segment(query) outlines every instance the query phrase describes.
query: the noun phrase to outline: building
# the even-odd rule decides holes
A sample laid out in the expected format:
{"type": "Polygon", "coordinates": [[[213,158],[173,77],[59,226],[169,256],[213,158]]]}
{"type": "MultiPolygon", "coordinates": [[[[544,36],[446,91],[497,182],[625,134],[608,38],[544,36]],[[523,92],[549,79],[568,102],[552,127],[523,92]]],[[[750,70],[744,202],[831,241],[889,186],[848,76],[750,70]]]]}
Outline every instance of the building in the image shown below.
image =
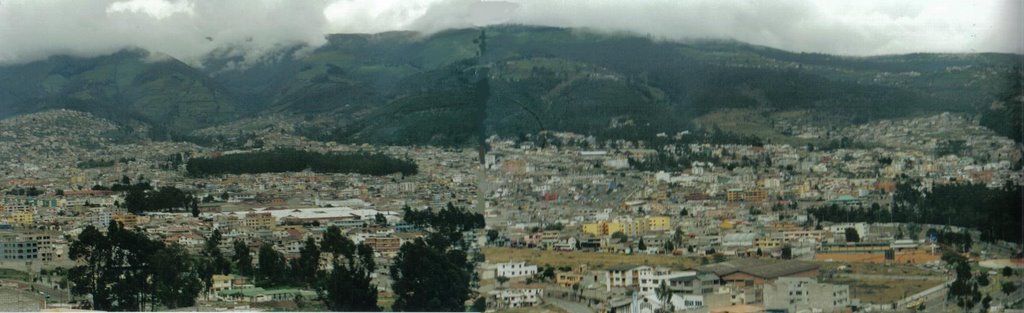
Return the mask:
{"type": "Polygon", "coordinates": [[[782,277],[817,277],[820,266],[813,263],[800,261],[767,259],[737,259],[724,262],[701,266],[697,268],[698,271],[715,273],[724,283],[736,286],[760,286],[769,281],[782,277]]]}
{"type": "Polygon", "coordinates": [[[504,310],[516,308],[535,306],[541,304],[544,294],[544,285],[520,285],[510,287],[505,289],[493,290],[488,293],[488,304],[491,308],[499,310],[504,310]]]}
{"type": "Polygon", "coordinates": [[[652,217],[648,217],[646,218],[648,226],[648,230],[653,231],[667,231],[671,229],[671,217],[665,216],[656,216],[652,217]]]}
{"type": "Polygon", "coordinates": [[[247,228],[257,230],[267,230],[272,228],[276,224],[274,218],[272,214],[268,212],[251,212],[246,214],[244,220],[243,218],[243,223],[247,228]]]}
{"type": "Polygon", "coordinates": [[[292,289],[283,289],[267,290],[257,287],[255,288],[233,289],[220,291],[216,294],[224,300],[254,303],[278,301],[294,301],[299,295],[305,299],[313,299],[317,297],[316,292],[308,290],[292,289]]]}
{"type": "Polygon", "coordinates": [[[37,260],[39,257],[39,249],[37,241],[23,236],[16,236],[7,235],[3,236],[0,236],[0,261],[6,262],[11,261],[28,261],[37,260]]]}
{"type": "Polygon", "coordinates": [[[386,257],[392,257],[396,255],[400,248],[402,243],[401,239],[397,237],[385,236],[384,237],[378,236],[370,237],[364,240],[364,243],[372,247],[374,252],[386,257]]]}
{"type": "Polygon", "coordinates": [[[845,285],[836,285],[819,283],[813,278],[799,277],[782,277],[764,285],[763,294],[765,308],[771,312],[846,312],[851,303],[849,297],[849,287],[845,285]]]}
{"type": "Polygon", "coordinates": [[[509,262],[507,263],[499,263],[495,265],[496,271],[495,276],[500,277],[504,276],[509,278],[520,277],[527,277],[536,275],[538,271],[537,265],[528,265],[524,262],[509,262]]]}

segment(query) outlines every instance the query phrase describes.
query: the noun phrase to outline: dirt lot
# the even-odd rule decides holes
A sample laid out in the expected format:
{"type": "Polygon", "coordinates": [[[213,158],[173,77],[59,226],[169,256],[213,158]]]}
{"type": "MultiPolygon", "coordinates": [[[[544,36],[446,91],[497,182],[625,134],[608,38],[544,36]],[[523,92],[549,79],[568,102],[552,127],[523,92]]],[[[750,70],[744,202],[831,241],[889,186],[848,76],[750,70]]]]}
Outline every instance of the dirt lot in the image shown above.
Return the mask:
{"type": "MultiPolygon", "coordinates": [[[[836,253],[815,254],[815,260],[821,261],[830,260],[842,262],[885,263],[884,255],[879,253],[848,254],[836,253]]],[[[916,251],[912,253],[897,254],[894,263],[903,264],[921,264],[939,260],[942,256],[938,254],[933,255],[923,251],[916,251]]]]}
{"type": "Polygon", "coordinates": [[[629,264],[670,267],[676,269],[688,269],[700,265],[700,259],[675,256],[661,255],[628,255],[588,252],[577,252],[545,251],[533,249],[522,249],[487,247],[482,250],[488,262],[524,261],[531,264],[548,265],[556,267],[567,266],[575,266],[581,264],[588,264],[591,269],[602,269],[612,266],[624,264],[629,264]]]}
{"type": "Polygon", "coordinates": [[[879,304],[890,303],[916,293],[940,284],[944,281],[940,276],[933,279],[927,280],[878,279],[866,279],[838,278],[827,280],[828,283],[837,284],[845,284],[850,286],[851,298],[859,299],[863,302],[879,304]]]}

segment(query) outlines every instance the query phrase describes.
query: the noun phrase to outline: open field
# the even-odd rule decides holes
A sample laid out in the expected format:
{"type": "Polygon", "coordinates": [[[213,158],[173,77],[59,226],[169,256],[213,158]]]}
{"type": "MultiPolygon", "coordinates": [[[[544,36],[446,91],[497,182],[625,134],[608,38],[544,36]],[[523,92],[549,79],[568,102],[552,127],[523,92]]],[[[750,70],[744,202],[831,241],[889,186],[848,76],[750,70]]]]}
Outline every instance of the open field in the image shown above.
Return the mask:
{"type": "Polygon", "coordinates": [[[821,266],[821,271],[825,271],[834,270],[841,266],[846,266],[850,269],[847,273],[851,274],[868,275],[882,275],[905,276],[929,276],[940,277],[944,274],[938,272],[917,267],[913,265],[901,264],[896,264],[890,265],[871,263],[839,262],[813,261],[821,266]]]}
{"type": "MultiPolygon", "coordinates": [[[[840,253],[820,253],[815,255],[815,260],[820,261],[832,260],[838,262],[868,263],[885,264],[884,254],[876,253],[860,253],[856,254],[840,253]]],[[[916,251],[912,253],[896,254],[894,263],[899,264],[920,264],[941,260],[941,255],[937,254],[933,254],[923,251],[916,251]]]]}
{"type": "Polygon", "coordinates": [[[940,276],[933,279],[921,280],[885,279],[843,278],[835,278],[827,280],[824,282],[835,284],[845,284],[850,286],[851,298],[859,299],[863,302],[869,303],[880,304],[891,303],[910,295],[917,293],[940,284],[944,281],[940,276]]]}
{"type": "Polygon", "coordinates": [[[773,143],[797,145],[816,144],[820,143],[821,139],[807,139],[784,135],[772,127],[772,120],[797,120],[806,117],[807,113],[800,111],[792,111],[769,113],[763,113],[750,109],[732,109],[718,111],[704,115],[697,119],[698,123],[707,130],[716,127],[724,131],[744,135],[753,135],[773,143]]]}
{"type": "Polygon", "coordinates": [[[541,266],[548,265],[556,267],[567,266],[574,266],[587,263],[591,269],[602,269],[612,266],[624,264],[631,264],[668,267],[676,269],[689,269],[700,265],[700,259],[665,255],[627,255],[589,252],[575,252],[549,251],[533,249],[524,249],[489,247],[484,247],[483,252],[488,262],[523,261],[541,266]]]}

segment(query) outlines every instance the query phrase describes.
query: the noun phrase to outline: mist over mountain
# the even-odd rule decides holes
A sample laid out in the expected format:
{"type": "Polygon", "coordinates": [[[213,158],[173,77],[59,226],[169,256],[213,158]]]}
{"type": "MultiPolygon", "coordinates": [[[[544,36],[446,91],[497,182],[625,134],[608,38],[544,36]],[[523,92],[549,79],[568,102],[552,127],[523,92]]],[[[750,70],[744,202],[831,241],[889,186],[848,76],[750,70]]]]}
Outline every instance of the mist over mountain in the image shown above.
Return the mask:
{"type": "Polygon", "coordinates": [[[795,53],[733,41],[706,40],[679,42],[662,41],[639,35],[598,33],[579,29],[506,25],[486,27],[488,54],[483,65],[490,69],[487,90],[475,84],[470,69],[478,65],[476,39],[481,29],[455,29],[427,35],[411,32],[330,35],[324,44],[312,50],[300,44],[267,57],[265,62],[241,65],[246,60],[225,51],[214,51],[195,67],[168,56],[141,50],[127,50],[105,56],[89,58],[58,56],[35,62],[0,67],[0,118],[59,108],[88,112],[118,122],[150,125],[154,139],[183,138],[199,128],[223,125],[250,117],[274,114],[302,119],[301,133],[315,139],[390,144],[465,145],[475,143],[481,124],[472,122],[477,116],[486,116],[484,134],[521,135],[545,130],[577,132],[607,138],[644,138],[661,132],[672,133],[695,128],[694,119],[724,109],[750,109],[762,112],[807,111],[823,123],[855,123],[946,111],[983,115],[1005,108],[1021,68],[1021,55],[993,53],[965,54],[916,54],[869,57],[845,57],[822,54],[795,53]],[[476,103],[483,97],[489,97],[484,113],[476,103]]]}

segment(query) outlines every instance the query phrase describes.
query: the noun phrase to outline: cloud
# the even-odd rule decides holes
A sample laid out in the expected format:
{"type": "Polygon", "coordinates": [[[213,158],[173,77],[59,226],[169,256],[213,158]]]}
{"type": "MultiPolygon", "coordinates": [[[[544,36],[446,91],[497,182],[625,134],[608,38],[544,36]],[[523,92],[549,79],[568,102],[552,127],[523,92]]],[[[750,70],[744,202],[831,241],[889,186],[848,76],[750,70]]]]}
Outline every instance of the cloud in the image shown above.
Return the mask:
{"type": "Polygon", "coordinates": [[[1021,0],[962,1],[958,0],[871,1],[763,0],[502,0],[294,0],[0,0],[0,64],[27,62],[59,54],[92,56],[112,53],[125,48],[143,48],[198,65],[207,54],[241,56],[241,65],[277,56],[281,49],[296,45],[320,46],[326,33],[370,33],[395,30],[414,30],[428,33],[450,28],[508,23],[587,28],[602,31],[628,31],[670,40],[698,38],[726,38],[800,52],[818,52],[849,55],[867,55],[921,52],[1022,52],[1021,0]]]}

